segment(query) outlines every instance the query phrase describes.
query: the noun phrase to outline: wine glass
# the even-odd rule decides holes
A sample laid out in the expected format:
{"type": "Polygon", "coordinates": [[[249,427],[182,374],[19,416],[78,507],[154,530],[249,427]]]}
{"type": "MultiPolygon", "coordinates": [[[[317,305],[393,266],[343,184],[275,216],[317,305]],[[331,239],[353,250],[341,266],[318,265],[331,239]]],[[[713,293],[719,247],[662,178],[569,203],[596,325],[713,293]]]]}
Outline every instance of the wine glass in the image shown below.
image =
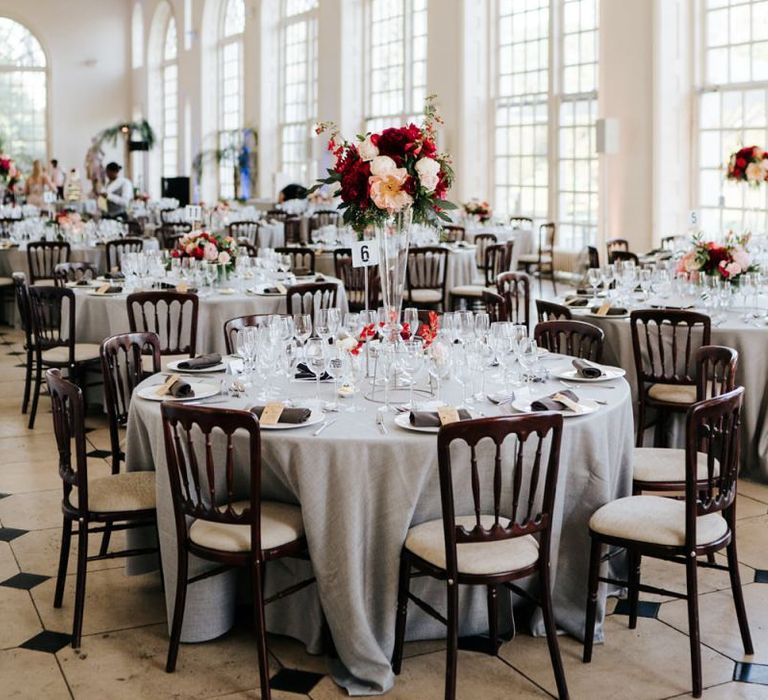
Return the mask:
{"type": "Polygon", "coordinates": [[[316,392],[315,399],[320,406],[320,382],[321,376],[326,369],[328,345],[326,341],[318,337],[313,337],[308,339],[304,347],[304,351],[308,368],[315,376],[315,382],[316,392]]]}
{"type": "Polygon", "coordinates": [[[312,319],[309,314],[293,314],[293,322],[295,330],[295,337],[300,342],[303,349],[305,349],[308,339],[311,337],[313,328],[312,319]]]}
{"type": "Polygon", "coordinates": [[[524,338],[518,345],[518,359],[525,372],[524,378],[528,395],[531,398],[531,390],[530,386],[531,376],[531,372],[538,361],[538,349],[536,341],[529,338],[524,338]]]}
{"type": "Polygon", "coordinates": [[[416,382],[416,378],[422,367],[424,357],[423,354],[423,342],[420,338],[412,337],[402,344],[401,361],[401,368],[405,372],[409,379],[409,403],[411,411],[415,410],[414,395],[414,389],[416,382]]]}
{"type": "Polygon", "coordinates": [[[478,312],[475,314],[474,325],[474,333],[477,338],[485,340],[487,337],[490,327],[490,315],[486,312],[478,312]]]}
{"type": "Polygon", "coordinates": [[[327,343],[331,335],[330,324],[329,309],[318,309],[315,314],[315,320],[314,327],[315,333],[327,343]]]}
{"type": "Polygon", "coordinates": [[[404,308],[403,317],[403,325],[408,327],[408,332],[409,338],[413,338],[417,336],[420,324],[418,314],[418,309],[412,307],[404,308]]]}
{"type": "Polygon", "coordinates": [[[589,268],[587,271],[587,280],[589,284],[592,288],[592,296],[594,300],[597,300],[597,290],[601,283],[602,279],[602,274],[600,268],[589,268]]]}
{"type": "Polygon", "coordinates": [[[455,350],[453,360],[453,368],[455,377],[462,387],[462,406],[467,407],[471,400],[469,396],[471,392],[470,388],[473,380],[474,372],[474,367],[472,363],[468,346],[463,345],[455,350]]]}
{"type": "Polygon", "coordinates": [[[341,326],[342,320],[341,309],[333,307],[328,309],[327,320],[331,338],[336,337],[341,326]]]}
{"type": "Polygon", "coordinates": [[[652,271],[647,269],[640,269],[638,273],[639,283],[643,293],[644,298],[647,302],[650,296],[650,292],[652,284],[652,271]]]}
{"type": "Polygon", "coordinates": [[[344,367],[344,361],[340,349],[335,345],[329,345],[326,349],[326,356],[325,371],[334,381],[334,401],[327,404],[328,410],[338,410],[338,380],[342,375],[344,367]]]}

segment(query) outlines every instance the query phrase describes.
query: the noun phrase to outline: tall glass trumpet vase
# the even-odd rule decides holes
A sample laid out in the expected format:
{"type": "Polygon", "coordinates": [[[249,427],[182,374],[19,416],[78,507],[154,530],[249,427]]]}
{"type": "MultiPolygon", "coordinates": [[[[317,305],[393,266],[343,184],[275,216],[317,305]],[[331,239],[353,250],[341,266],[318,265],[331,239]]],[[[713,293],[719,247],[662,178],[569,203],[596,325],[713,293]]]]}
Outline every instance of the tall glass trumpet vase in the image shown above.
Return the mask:
{"type": "Polygon", "coordinates": [[[379,251],[379,265],[382,299],[386,317],[385,333],[392,342],[396,342],[401,329],[400,316],[407,271],[408,257],[412,225],[412,209],[408,207],[398,213],[391,215],[383,225],[376,227],[375,234],[379,251]]]}

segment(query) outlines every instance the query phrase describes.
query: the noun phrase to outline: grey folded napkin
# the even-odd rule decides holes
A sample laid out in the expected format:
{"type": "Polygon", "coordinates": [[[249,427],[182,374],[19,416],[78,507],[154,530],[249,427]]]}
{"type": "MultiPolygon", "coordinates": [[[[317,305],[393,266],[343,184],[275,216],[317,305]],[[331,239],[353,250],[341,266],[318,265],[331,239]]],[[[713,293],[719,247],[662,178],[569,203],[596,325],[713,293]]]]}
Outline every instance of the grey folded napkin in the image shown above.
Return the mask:
{"type": "Polygon", "coordinates": [[[564,302],[566,306],[573,307],[585,307],[588,305],[589,301],[587,297],[575,296],[567,296],[564,302]]]}
{"type": "Polygon", "coordinates": [[[182,380],[178,380],[169,388],[168,393],[175,398],[189,398],[194,396],[194,392],[190,384],[182,380]]]}
{"type": "Polygon", "coordinates": [[[77,285],[75,286],[81,286],[86,287],[91,285],[91,281],[90,279],[82,278],[84,279],[77,280],[75,284],[77,285]]]}
{"type": "MultiPolygon", "coordinates": [[[[627,309],[622,307],[610,307],[605,315],[609,316],[620,315],[627,315],[627,309]]],[[[594,306],[590,309],[592,313],[597,313],[601,306],[594,306]]]]}
{"type": "MultiPolygon", "coordinates": [[[[302,362],[297,364],[297,370],[295,374],[295,379],[315,379],[317,375],[304,363],[302,362]]],[[[324,371],[320,378],[321,382],[332,378],[328,374],[324,371]]]]}
{"type": "Polygon", "coordinates": [[[571,362],[573,366],[577,371],[578,376],[590,379],[595,379],[601,377],[604,373],[602,369],[587,361],[582,359],[575,359],[571,362]]]}
{"type": "Polygon", "coordinates": [[[113,285],[108,288],[103,294],[118,294],[122,293],[124,287],[120,286],[115,286],[113,285]]]}
{"type": "Polygon", "coordinates": [[[555,396],[562,395],[577,403],[579,402],[578,396],[570,390],[564,388],[564,390],[556,392],[548,396],[533,401],[531,405],[531,410],[536,411],[555,411],[570,410],[561,402],[552,398],[555,396]]]}
{"type": "MultiPolygon", "coordinates": [[[[298,424],[306,422],[309,418],[311,414],[311,410],[308,408],[297,408],[284,408],[278,420],[278,423],[298,424]]],[[[250,412],[254,413],[259,419],[265,407],[265,406],[258,405],[250,408],[250,412]]]]}
{"type": "MultiPolygon", "coordinates": [[[[438,412],[426,411],[411,411],[409,416],[410,424],[416,427],[440,427],[441,424],[438,412]]],[[[465,409],[458,409],[458,413],[460,421],[472,419],[471,414],[465,409]]]]}
{"type": "Polygon", "coordinates": [[[215,366],[220,364],[222,359],[220,353],[210,353],[188,360],[181,361],[177,365],[178,369],[203,369],[215,366]]]}
{"type": "Polygon", "coordinates": [[[121,280],[125,279],[125,275],[121,272],[114,271],[116,272],[107,272],[102,276],[108,280],[121,280]]]}
{"type": "Polygon", "coordinates": [[[293,270],[294,275],[298,277],[302,277],[311,275],[312,271],[308,268],[302,267],[294,267],[293,270]]]}

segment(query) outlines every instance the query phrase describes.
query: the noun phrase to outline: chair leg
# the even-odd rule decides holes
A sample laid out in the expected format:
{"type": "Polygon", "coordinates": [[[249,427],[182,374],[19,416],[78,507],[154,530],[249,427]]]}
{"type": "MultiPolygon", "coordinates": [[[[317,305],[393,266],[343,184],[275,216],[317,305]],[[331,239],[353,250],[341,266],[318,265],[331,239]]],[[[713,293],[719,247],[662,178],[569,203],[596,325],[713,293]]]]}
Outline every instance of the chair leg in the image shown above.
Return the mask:
{"type": "Polygon", "coordinates": [[[188,557],[186,549],[183,545],[177,549],[178,562],[177,568],[176,588],[172,623],[166,667],[166,672],[171,674],[175,670],[178,654],[186,601],[188,570],[188,557]]]}
{"type": "Polygon", "coordinates": [[[495,585],[487,585],[487,597],[489,624],[489,635],[494,653],[498,651],[499,647],[498,624],[498,587],[495,585]]]}
{"type": "Polygon", "coordinates": [[[408,600],[410,580],[410,561],[407,554],[404,550],[401,555],[399,574],[398,597],[396,619],[395,640],[392,661],[393,672],[397,675],[401,672],[402,659],[407,616],[408,600]]]}
{"type": "Polygon", "coordinates": [[[695,556],[688,556],[686,563],[687,601],[688,615],[692,681],[694,697],[702,697],[702,677],[698,602],[697,579],[697,564],[695,556]]]}
{"type": "Polygon", "coordinates": [[[85,600],[88,547],[88,522],[82,519],[78,520],[78,547],[75,603],[74,618],[72,640],[71,644],[72,648],[79,648],[81,643],[85,600]]]}
{"type": "Polygon", "coordinates": [[[599,577],[601,550],[601,542],[593,535],[591,545],[588,579],[588,593],[587,600],[584,639],[583,662],[588,663],[591,661],[592,655],[599,583],[599,577]]]}
{"type": "Polygon", "coordinates": [[[560,700],[567,700],[569,696],[564,670],[560,653],[556,626],[553,611],[551,597],[550,564],[548,560],[540,566],[540,585],[541,589],[540,598],[548,646],[560,700]]]}
{"type": "Polygon", "coordinates": [[[628,579],[629,599],[629,628],[634,630],[637,626],[640,576],[641,556],[635,549],[628,552],[629,564],[629,575],[628,579]]]}
{"type": "Polygon", "coordinates": [[[456,696],[456,684],[458,653],[458,585],[454,580],[449,580],[447,584],[447,638],[446,661],[445,700],[455,700],[456,696]]]}
{"type": "Polygon", "coordinates": [[[26,414],[28,410],[32,381],[33,353],[28,349],[26,355],[25,380],[24,392],[22,404],[22,414],[26,414]]]}
{"type": "Polygon", "coordinates": [[[666,411],[659,409],[657,411],[656,422],[654,430],[654,447],[665,447],[666,439],[665,440],[666,417],[667,416],[666,411]]]}
{"type": "Polygon", "coordinates": [[[112,522],[105,524],[105,529],[102,537],[102,541],[100,546],[99,555],[102,556],[107,555],[112,531],[112,522]]]}
{"type": "Polygon", "coordinates": [[[730,581],[739,626],[745,653],[751,656],[754,652],[742,590],[738,565],[737,553],[735,537],[735,532],[732,527],[732,539],[727,548],[727,554],[730,581]]]}
{"type": "Polygon", "coordinates": [[[259,661],[259,671],[262,700],[271,700],[269,665],[267,650],[266,627],[264,604],[263,575],[264,562],[256,560],[252,568],[253,584],[253,596],[254,612],[257,641],[257,650],[259,661]]]}
{"type": "Polygon", "coordinates": [[[636,442],[636,447],[642,447],[644,442],[645,422],[645,405],[643,400],[641,399],[638,406],[638,422],[636,442]]]}
{"type": "Polygon", "coordinates": [[[556,276],[555,271],[554,264],[553,262],[551,268],[551,272],[553,287],[553,291],[555,298],[557,295],[556,280],[556,276]]]}
{"type": "Polygon", "coordinates": [[[69,556],[72,531],[72,519],[65,516],[63,519],[62,534],[59,562],[54,599],[54,608],[60,608],[62,604],[69,556]]]}
{"type": "Polygon", "coordinates": [[[34,428],[42,381],[42,368],[39,363],[36,362],[35,375],[35,384],[33,394],[32,406],[29,417],[28,426],[29,430],[34,428]]]}

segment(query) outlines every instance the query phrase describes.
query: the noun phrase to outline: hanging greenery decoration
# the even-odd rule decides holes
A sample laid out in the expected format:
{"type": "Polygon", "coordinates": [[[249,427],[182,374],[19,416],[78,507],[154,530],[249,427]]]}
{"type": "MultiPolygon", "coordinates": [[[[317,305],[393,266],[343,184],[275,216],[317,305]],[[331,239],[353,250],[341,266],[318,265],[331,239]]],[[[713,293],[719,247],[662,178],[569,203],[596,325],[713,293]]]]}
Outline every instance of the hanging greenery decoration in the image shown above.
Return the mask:
{"type": "Polygon", "coordinates": [[[121,134],[127,138],[130,143],[138,142],[146,145],[146,150],[152,149],[155,144],[156,139],[154,131],[146,119],[119,123],[98,133],[96,137],[96,142],[99,147],[105,143],[116,146],[118,136],[121,134]]]}

